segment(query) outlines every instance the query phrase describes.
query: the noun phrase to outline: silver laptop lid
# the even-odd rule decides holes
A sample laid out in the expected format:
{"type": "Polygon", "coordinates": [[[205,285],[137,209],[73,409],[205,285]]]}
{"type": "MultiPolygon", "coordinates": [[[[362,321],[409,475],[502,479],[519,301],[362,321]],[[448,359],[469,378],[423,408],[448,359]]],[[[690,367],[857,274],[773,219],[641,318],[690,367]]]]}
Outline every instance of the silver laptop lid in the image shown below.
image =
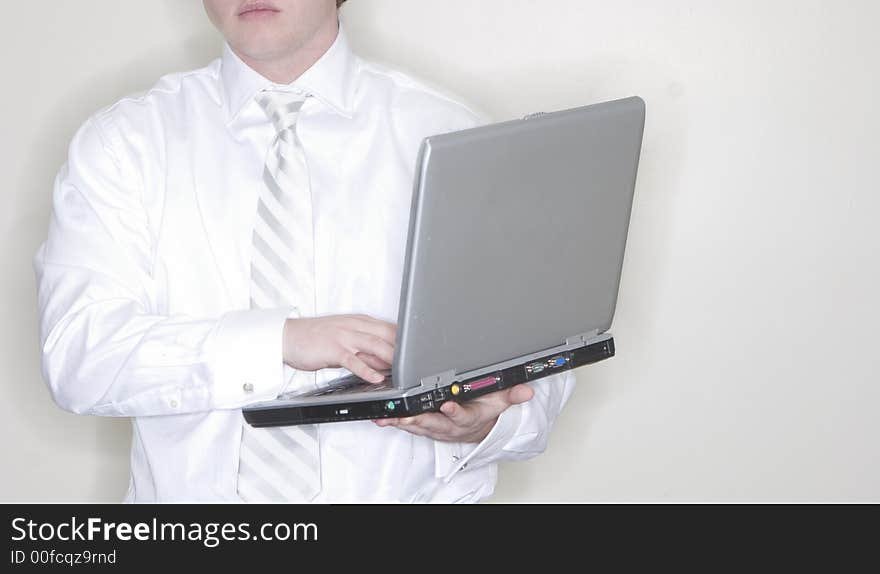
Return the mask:
{"type": "Polygon", "coordinates": [[[393,380],[399,389],[418,385],[421,379],[453,370],[462,373],[566,343],[566,339],[586,332],[603,332],[610,327],[615,309],[644,124],[645,103],[636,97],[430,137],[423,143],[413,200],[399,313],[399,326],[393,380]]]}

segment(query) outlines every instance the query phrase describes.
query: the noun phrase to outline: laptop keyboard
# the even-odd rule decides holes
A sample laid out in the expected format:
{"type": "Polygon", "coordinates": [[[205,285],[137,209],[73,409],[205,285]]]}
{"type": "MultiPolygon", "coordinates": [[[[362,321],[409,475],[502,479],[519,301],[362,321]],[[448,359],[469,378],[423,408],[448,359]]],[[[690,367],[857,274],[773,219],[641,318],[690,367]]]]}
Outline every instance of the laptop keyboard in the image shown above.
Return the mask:
{"type": "Polygon", "coordinates": [[[286,399],[306,397],[315,397],[333,395],[344,395],[358,393],[367,393],[388,390],[394,388],[392,376],[389,372],[383,372],[385,379],[380,383],[372,383],[354,375],[349,375],[329,382],[320,388],[304,392],[299,392],[295,391],[279,395],[278,399],[286,399]]]}

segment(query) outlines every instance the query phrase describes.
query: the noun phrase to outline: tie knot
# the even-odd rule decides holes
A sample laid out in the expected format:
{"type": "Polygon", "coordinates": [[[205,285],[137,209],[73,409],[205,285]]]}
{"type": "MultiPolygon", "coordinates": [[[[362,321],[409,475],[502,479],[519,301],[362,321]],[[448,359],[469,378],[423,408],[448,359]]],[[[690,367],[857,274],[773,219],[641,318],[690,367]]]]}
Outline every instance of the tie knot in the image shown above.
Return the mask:
{"type": "Polygon", "coordinates": [[[292,128],[295,124],[300,110],[305,100],[306,96],[300,93],[276,91],[264,91],[257,96],[257,100],[268,117],[279,133],[292,128]]]}

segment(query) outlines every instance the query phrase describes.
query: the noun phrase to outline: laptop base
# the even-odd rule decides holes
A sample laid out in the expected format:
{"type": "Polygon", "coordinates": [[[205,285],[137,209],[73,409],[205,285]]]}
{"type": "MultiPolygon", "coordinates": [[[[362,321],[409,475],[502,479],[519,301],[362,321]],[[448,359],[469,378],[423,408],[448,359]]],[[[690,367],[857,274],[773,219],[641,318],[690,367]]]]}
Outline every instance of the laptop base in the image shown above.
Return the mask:
{"type": "Polygon", "coordinates": [[[557,373],[600,361],[614,356],[615,348],[613,336],[579,348],[549,354],[528,360],[524,363],[459,381],[410,396],[403,396],[343,403],[333,403],[306,405],[279,405],[275,407],[243,410],[245,420],[254,427],[284,426],[412,416],[428,412],[437,412],[443,403],[451,400],[459,403],[522,383],[538,380],[557,373]]]}

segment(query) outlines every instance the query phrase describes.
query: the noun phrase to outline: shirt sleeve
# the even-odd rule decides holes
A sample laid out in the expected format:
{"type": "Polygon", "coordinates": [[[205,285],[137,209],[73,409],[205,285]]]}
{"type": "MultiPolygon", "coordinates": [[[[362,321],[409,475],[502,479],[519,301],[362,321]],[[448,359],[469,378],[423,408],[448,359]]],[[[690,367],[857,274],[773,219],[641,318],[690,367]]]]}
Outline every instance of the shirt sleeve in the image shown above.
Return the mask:
{"type": "Polygon", "coordinates": [[[459,472],[503,461],[522,460],[534,457],[545,450],[554,421],[573,392],[576,377],[570,371],[551,376],[528,384],[534,391],[534,397],[528,402],[511,406],[501,414],[489,434],[479,443],[437,442],[435,446],[435,476],[448,483],[459,472]]]}
{"type": "Polygon", "coordinates": [[[296,309],[236,310],[212,317],[161,314],[156,303],[157,286],[152,271],[154,245],[137,170],[118,148],[120,139],[109,120],[98,115],[85,122],[71,142],[68,159],[56,178],[48,237],[33,259],[38,290],[42,371],[54,399],[64,409],[77,413],[113,416],[148,416],[239,408],[250,403],[275,397],[283,387],[282,335],[284,322],[296,309]]]}

